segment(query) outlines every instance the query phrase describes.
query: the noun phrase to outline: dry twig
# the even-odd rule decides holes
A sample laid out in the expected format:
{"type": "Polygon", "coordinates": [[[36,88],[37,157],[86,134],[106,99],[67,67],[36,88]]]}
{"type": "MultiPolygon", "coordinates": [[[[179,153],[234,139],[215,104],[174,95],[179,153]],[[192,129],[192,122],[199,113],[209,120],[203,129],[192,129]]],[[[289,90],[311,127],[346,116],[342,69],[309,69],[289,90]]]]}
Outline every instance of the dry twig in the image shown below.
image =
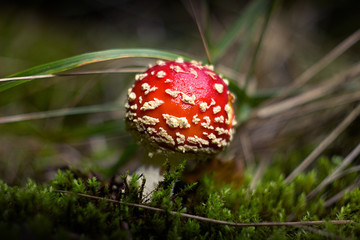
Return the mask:
{"type": "Polygon", "coordinates": [[[291,222],[267,222],[245,223],[231,222],[219,220],[198,216],[185,213],[181,213],[173,211],[168,212],[163,209],[153,207],[145,205],[132,203],[127,203],[120,201],[111,199],[107,199],[100,197],[84,194],[61,190],[53,190],[53,192],[63,193],[68,194],[75,194],[79,196],[93,199],[98,200],[105,200],[112,203],[133,207],[140,208],[156,212],[166,212],[172,215],[178,215],[182,217],[188,218],[211,223],[239,227],[258,227],[285,226],[304,226],[321,225],[327,223],[338,225],[348,224],[352,224],[355,222],[352,220],[341,220],[319,221],[313,221],[291,222]]]}

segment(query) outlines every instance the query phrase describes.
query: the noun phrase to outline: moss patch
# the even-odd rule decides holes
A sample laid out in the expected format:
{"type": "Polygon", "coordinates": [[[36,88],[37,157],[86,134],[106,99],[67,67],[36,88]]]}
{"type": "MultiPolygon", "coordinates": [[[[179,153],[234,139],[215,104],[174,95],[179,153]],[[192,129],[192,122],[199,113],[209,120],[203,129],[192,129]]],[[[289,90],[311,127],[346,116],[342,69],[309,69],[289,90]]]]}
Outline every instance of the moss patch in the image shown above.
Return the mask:
{"type": "Polygon", "coordinates": [[[239,189],[227,184],[216,185],[211,175],[204,176],[198,183],[191,185],[177,183],[183,166],[172,172],[166,172],[164,181],[159,184],[151,199],[146,200],[142,195],[141,181],[136,181],[141,177],[133,175],[131,182],[125,182],[125,176],[120,180],[103,181],[87,173],[71,170],[59,171],[56,177],[47,185],[39,185],[30,180],[24,187],[11,187],[0,181],[0,231],[6,239],[40,238],[57,239],[165,239],[183,238],[188,239],[323,239],[325,234],[353,238],[360,235],[360,191],[358,187],[347,193],[331,207],[325,208],[321,194],[335,194],[355,181],[356,175],[348,175],[338,180],[310,201],[306,201],[306,195],[339,163],[338,159],[322,158],[318,165],[310,172],[299,176],[290,184],[285,184],[283,175],[274,173],[280,172],[281,164],[273,163],[255,189],[250,189],[251,174],[245,173],[244,183],[239,189]],[[236,227],[201,221],[180,216],[181,212],[219,220],[234,222],[275,222],[290,221],[333,220],[350,219],[356,223],[342,225],[324,224],[320,226],[312,226],[310,230],[297,227],[236,227]],[[110,202],[105,199],[111,199],[129,203],[135,203],[163,209],[164,213],[110,202]],[[95,199],[77,195],[76,193],[86,194],[103,198],[103,200],[95,199]],[[65,190],[73,193],[60,193],[55,190],[65,190]],[[170,214],[175,210],[178,214],[170,214]]]}

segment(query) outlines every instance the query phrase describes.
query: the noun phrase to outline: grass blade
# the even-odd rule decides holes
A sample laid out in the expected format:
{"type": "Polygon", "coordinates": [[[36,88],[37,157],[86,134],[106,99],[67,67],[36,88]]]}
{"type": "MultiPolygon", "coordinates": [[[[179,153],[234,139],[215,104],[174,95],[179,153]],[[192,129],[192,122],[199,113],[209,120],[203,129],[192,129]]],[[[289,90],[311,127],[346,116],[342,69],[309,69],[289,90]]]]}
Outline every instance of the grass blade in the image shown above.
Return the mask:
{"type": "MultiPolygon", "coordinates": [[[[62,72],[74,69],[78,67],[94,63],[125,58],[150,58],[168,60],[173,60],[181,55],[165,51],[149,49],[113,49],[115,50],[110,50],[88,53],[79,55],[34,67],[12,75],[7,78],[0,79],[0,92],[1,92],[24,83],[37,79],[52,78],[52,77],[78,75],[108,73],[135,72],[142,71],[145,69],[139,68],[128,68],[102,71],[70,72],[62,73],[62,72]]],[[[35,119],[39,119],[49,117],[55,117],[63,115],[81,114],[78,111],[82,113],[91,113],[92,111],[90,106],[90,112],[86,112],[86,108],[82,109],[83,108],[55,110],[46,112],[23,114],[15,116],[9,116],[0,118],[0,123],[4,123],[35,119]]],[[[243,101],[247,97],[245,92],[234,82],[230,81],[230,88],[234,93],[239,101],[243,101]]],[[[192,59],[182,56],[185,60],[189,61],[192,59]]]]}
{"type": "Polygon", "coordinates": [[[115,164],[106,170],[105,170],[104,174],[106,178],[109,178],[116,175],[121,167],[125,165],[127,162],[131,160],[132,156],[136,154],[139,148],[138,144],[134,142],[130,142],[125,148],[124,146],[124,150],[121,155],[115,163],[115,164]]]}
{"type": "Polygon", "coordinates": [[[234,24],[232,28],[228,30],[226,34],[220,41],[217,45],[217,47],[210,53],[214,62],[215,62],[224,55],[226,51],[235,41],[238,36],[243,30],[248,23],[251,22],[255,21],[255,18],[261,13],[262,13],[265,8],[266,4],[266,1],[262,0],[251,1],[250,3],[244,11],[239,17],[234,24]]]}
{"type": "Polygon", "coordinates": [[[263,40],[264,37],[269,24],[270,18],[273,12],[276,0],[273,0],[268,8],[263,27],[254,53],[251,61],[250,66],[245,82],[245,87],[244,85],[245,91],[247,88],[251,78],[253,77],[255,69],[255,66],[258,54],[260,50],[263,40]]]}
{"type": "Polygon", "coordinates": [[[100,74],[119,73],[134,73],[143,72],[147,69],[145,68],[123,68],[119,69],[110,69],[106,70],[88,71],[67,72],[66,73],[54,74],[34,75],[30,76],[16,77],[0,78],[0,82],[16,81],[23,80],[43,79],[47,78],[62,77],[70,76],[83,75],[100,74]]]}
{"type": "MultiPolygon", "coordinates": [[[[62,72],[76,68],[82,66],[89,64],[94,63],[118,59],[129,58],[151,58],[167,60],[171,60],[175,59],[181,55],[165,51],[149,49],[138,49],[120,49],[108,50],[83,54],[64,59],[34,67],[10,76],[11,77],[20,77],[36,75],[43,75],[54,74],[62,72]]],[[[11,88],[24,83],[31,81],[33,79],[23,79],[23,80],[0,83],[0,92],[4,91],[11,88]]],[[[189,60],[189,58],[181,56],[186,60],[189,60]]]]}
{"type": "Polygon", "coordinates": [[[253,39],[256,33],[256,29],[255,24],[257,22],[251,22],[245,31],[246,33],[241,43],[241,47],[239,49],[235,59],[234,68],[235,70],[240,71],[240,69],[245,61],[245,59],[247,56],[247,55],[251,48],[250,47],[253,39]]]}

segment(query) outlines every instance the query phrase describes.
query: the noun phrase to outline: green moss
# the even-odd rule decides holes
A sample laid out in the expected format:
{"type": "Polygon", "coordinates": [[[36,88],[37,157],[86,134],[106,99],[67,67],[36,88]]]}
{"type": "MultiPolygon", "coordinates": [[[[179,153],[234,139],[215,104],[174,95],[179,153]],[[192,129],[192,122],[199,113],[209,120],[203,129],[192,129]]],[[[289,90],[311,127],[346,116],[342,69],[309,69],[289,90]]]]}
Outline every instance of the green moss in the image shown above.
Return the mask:
{"type": "MultiPolygon", "coordinates": [[[[290,184],[285,184],[283,176],[270,173],[280,171],[278,163],[273,164],[255,189],[250,191],[249,183],[252,174],[246,173],[249,178],[242,187],[235,189],[228,185],[216,185],[210,174],[205,176],[196,184],[181,187],[175,191],[173,186],[180,178],[184,165],[179,166],[174,172],[166,171],[163,183],[161,182],[150,200],[143,200],[140,176],[133,175],[130,182],[125,181],[126,175],[120,183],[106,182],[75,170],[58,171],[57,175],[48,185],[39,185],[29,179],[25,187],[11,187],[0,181],[0,232],[4,233],[5,239],[39,238],[58,239],[129,239],[174,239],[178,238],[189,239],[323,239],[323,235],[294,227],[246,227],[242,228],[201,221],[182,217],[179,213],[186,213],[224,221],[237,222],[272,222],[288,221],[290,217],[295,221],[326,220],[339,220],[346,219],[355,220],[354,224],[335,226],[329,223],[314,227],[339,236],[353,238],[360,234],[360,192],[359,187],[347,193],[330,209],[323,206],[324,201],[318,195],[310,201],[306,201],[306,195],[339,163],[338,159],[323,158],[312,171],[300,175],[290,184]],[[163,213],[109,202],[105,199],[114,199],[125,202],[142,204],[164,209],[163,213]],[[106,198],[101,200],[79,196],[73,193],[79,193],[106,198]],[[54,190],[66,190],[74,194],[60,193],[54,190]],[[172,211],[178,212],[175,216],[172,211]]],[[[330,185],[330,194],[354,182],[354,176],[347,176],[330,185]]]]}

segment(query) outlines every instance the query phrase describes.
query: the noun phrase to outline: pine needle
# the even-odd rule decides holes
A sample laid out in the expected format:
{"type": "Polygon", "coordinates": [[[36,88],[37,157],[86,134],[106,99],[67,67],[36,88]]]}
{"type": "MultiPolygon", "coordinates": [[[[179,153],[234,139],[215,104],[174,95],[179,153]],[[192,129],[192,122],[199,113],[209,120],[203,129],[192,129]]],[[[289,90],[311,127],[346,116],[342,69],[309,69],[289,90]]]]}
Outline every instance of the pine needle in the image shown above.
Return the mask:
{"type": "Polygon", "coordinates": [[[277,97],[283,97],[288,95],[293,91],[297,89],[302,85],[303,85],[313,78],[315,75],[327,66],[346,51],[347,50],[357,43],[360,39],[360,29],[356,31],[339,44],[332,50],[322,58],[316,63],[309,68],[298,77],[295,79],[292,85],[281,90],[277,97]]]}
{"type": "Polygon", "coordinates": [[[360,105],[359,105],[332,131],[332,132],[311,152],[298,167],[294,170],[290,174],[285,180],[286,183],[290,183],[300,172],[304,171],[306,167],[307,167],[326,149],[340,134],[342,132],[359,116],[360,112],[360,105]]]}
{"type": "Polygon", "coordinates": [[[254,115],[259,118],[267,118],[294,108],[319,98],[335,90],[340,84],[346,80],[353,78],[360,75],[360,63],[357,63],[352,67],[335,76],[319,86],[312,88],[297,96],[263,107],[256,111],[255,111],[254,115]]]}
{"type": "Polygon", "coordinates": [[[341,163],[338,167],[321,182],[315,189],[308,194],[307,199],[308,200],[312,199],[315,195],[316,195],[325,187],[336,179],[344,168],[346,168],[360,153],[360,142],[351,152],[341,163]]]}
{"type": "Polygon", "coordinates": [[[345,193],[349,192],[360,186],[360,180],[357,181],[336,194],[332,197],[324,202],[323,206],[326,208],[329,207],[335,203],[345,195],[345,193]]]}
{"type": "Polygon", "coordinates": [[[302,74],[294,80],[293,86],[291,88],[295,89],[309,81],[309,80],[333,61],[360,40],[360,29],[356,31],[337,46],[327,54],[315,64],[313,65],[302,74]]]}

